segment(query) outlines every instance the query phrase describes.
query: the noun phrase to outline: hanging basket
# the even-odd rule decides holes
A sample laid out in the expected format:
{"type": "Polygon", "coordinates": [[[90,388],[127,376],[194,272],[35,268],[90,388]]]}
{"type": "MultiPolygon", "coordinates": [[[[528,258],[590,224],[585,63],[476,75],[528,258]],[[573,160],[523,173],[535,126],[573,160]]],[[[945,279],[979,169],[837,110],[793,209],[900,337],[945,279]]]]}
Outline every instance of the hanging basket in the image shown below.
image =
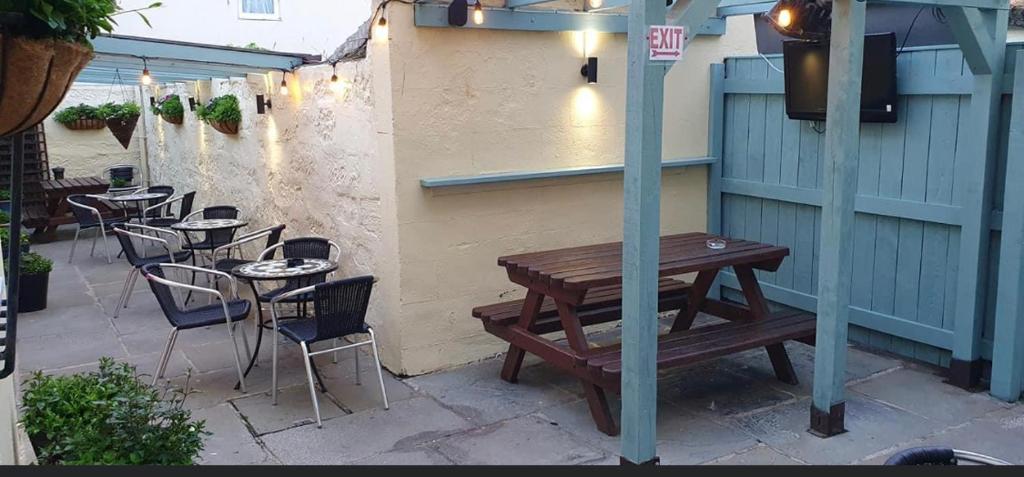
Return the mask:
{"type": "Polygon", "coordinates": [[[65,127],[72,130],[97,130],[106,128],[106,123],[101,119],[79,119],[70,123],[64,124],[65,127]]]}
{"type": "Polygon", "coordinates": [[[174,117],[175,116],[168,116],[160,115],[161,118],[165,121],[171,124],[178,125],[184,124],[183,123],[183,115],[174,117]]]}
{"type": "Polygon", "coordinates": [[[208,124],[216,130],[224,134],[229,135],[234,135],[238,134],[240,122],[220,122],[212,121],[208,124]]]}
{"type": "Polygon", "coordinates": [[[0,137],[22,131],[37,124],[47,117],[60,103],[78,74],[94,56],[92,50],[83,45],[49,39],[39,40],[0,34],[0,137]]]}
{"type": "Polygon", "coordinates": [[[139,115],[134,115],[126,119],[119,119],[111,118],[106,120],[106,124],[108,128],[119,142],[126,150],[128,148],[139,118],[139,115]]]}

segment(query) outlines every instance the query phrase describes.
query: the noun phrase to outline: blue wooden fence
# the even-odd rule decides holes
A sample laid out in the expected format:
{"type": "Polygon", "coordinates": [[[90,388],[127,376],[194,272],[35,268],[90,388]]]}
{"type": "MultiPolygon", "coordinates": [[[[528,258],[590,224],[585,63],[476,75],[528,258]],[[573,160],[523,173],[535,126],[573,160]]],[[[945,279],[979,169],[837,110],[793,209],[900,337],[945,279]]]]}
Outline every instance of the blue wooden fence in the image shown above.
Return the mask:
{"type": "MultiPolygon", "coordinates": [[[[960,272],[975,265],[962,262],[960,247],[964,185],[959,179],[968,168],[979,167],[979,158],[969,157],[961,147],[974,130],[967,122],[973,78],[958,47],[907,48],[897,58],[899,85],[899,122],[892,124],[862,124],[856,222],[852,240],[855,248],[850,316],[851,340],[940,365],[948,365],[954,337],[954,320],[960,272]]],[[[815,311],[819,241],[823,144],[825,123],[789,120],[785,114],[781,57],[732,57],[712,68],[712,130],[721,131],[720,141],[712,141],[712,154],[723,159],[712,169],[709,204],[709,227],[728,236],[781,244],[791,248],[791,255],[777,272],[760,274],[768,298],[784,305],[815,311]]],[[[1008,54],[1000,131],[1001,145],[992,185],[994,193],[987,280],[982,291],[987,297],[982,356],[990,360],[993,324],[1007,136],[1016,44],[1010,44],[1008,54]]],[[[739,299],[737,278],[729,273],[722,275],[720,293],[739,299]]]]}

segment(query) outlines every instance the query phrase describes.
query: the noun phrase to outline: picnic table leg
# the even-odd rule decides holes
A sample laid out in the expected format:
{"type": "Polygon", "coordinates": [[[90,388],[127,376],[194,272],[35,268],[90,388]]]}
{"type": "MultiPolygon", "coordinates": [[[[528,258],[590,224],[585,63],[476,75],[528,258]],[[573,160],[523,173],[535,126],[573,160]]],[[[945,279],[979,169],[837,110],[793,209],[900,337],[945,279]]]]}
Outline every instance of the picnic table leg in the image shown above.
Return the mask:
{"type": "MultiPolygon", "coordinates": [[[[754,320],[762,319],[768,316],[770,312],[753,269],[748,266],[733,266],[754,320]]],[[[795,385],[800,384],[783,343],[766,346],[767,351],[775,373],[779,380],[788,384],[795,385]]]]}
{"type": "Polygon", "coordinates": [[[692,326],[697,314],[714,282],[719,270],[715,269],[700,271],[693,285],[690,287],[689,298],[686,309],[680,311],[673,323],[670,331],[674,332],[687,330],[692,326]]]}
{"type": "MultiPolygon", "coordinates": [[[[544,295],[530,289],[524,301],[517,326],[523,329],[528,330],[532,327],[536,320],[543,302],[544,295]]],[[[501,373],[501,378],[506,381],[512,383],[517,382],[518,375],[525,356],[525,351],[514,344],[510,344],[501,373]]]]}
{"type": "MultiPolygon", "coordinates": [[[[603,388],[586,380],[580,379],[590,411],[598,429],[611,437],[619,434],[618,426],[612,416],[606,394],[603,388]]],[[[588,350],[589,346],[574,307],[566,303],[556,299],[557,308],[567,341],[573,350],[579,352],[584,352],[588,350]]]]}

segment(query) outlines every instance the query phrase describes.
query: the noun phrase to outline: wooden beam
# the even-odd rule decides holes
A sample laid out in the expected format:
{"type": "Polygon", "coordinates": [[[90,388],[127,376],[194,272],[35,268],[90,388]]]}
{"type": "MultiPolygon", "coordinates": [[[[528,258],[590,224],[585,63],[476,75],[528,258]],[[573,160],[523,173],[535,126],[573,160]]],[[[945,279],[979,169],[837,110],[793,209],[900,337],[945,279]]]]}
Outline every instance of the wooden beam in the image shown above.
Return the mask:
{"type": "Polygon", "coordinates": [[[694,32],[698,31],[700,26],[711,19],[714,19],[719,2],[719,0],[678,0],[669,10],[667,16],[667,24],[684,26],[686,28],[687,36],[685,40],[684,47],[690,43],[697,36],[694,32]]]}
{"type": "MultiPolygon", "coordinates": [[[[1000,243],[999,268],[995,323],[993,342],[991,382],[990,391],[993,396],[1009,402],[1018,400],[1022,394],[1024,374],[1024,188],[1012,186],[1005,189],[1003,204],[1003,222],[1000,243]]],[[[1024,184],[1024,50],[1017,50],[1014,83],[1005,176],[1007,184],[1024,184]]]]}
{"type": "MultiPolygon", "coordinates": [[[[996,56],[995,40],[992,35],[991,29],[986,23],[986,15],[976,8],[954,7],[942,7],[942,11],[949,21],[950,29],[954,37],[959,44],[965,59],[974,75],[984,74],[991,74],[995,66],[996,56]]],[[[1005,47],[1005,41],[1000,46],[1005,47]]]]}
{"type": "Polygon", "coordinates": [[[516,8],[533,5],[551,2],[555,0],[506,0],[506,8],[516,8]]]}
{"type": "Polygon", "coordinates": [[[853,247],[854,210],[857,185],[860,129],[860,103],[866,4],[855,0],[834,0],[833,5],[827,107],[828,118],[823,163],[823,189],[821,239],[823,246],[819,256],[818,313],[815,354],[815,365],[811,414],[811,431],[821,436],[829,436],[844,432],[846,352],[847,345],[853,247]]]}
{"type": "MultiPolygon", "coordinates": [[[[987,278],[988,257],[991,228],[990,224],[995,164],[999,142],[998,133],[1008,16],[1007,10],[979,11],[983,20],[982,25],[971,23],[972,37],[992,39],[984,54],[990,67],[974,73],[973,88],[967,120],[972,132],[966,140],[964,157],[973,159],[958,162],[956,173],[960,203],[963,209],[960,239],[959,269],[954,324],[955,337],[950,366],[950,382],[965,389],[977,386],[981,376],[981,344],[986,298],[984,291],[987,278]]],[[[961,32],[957,41],[969,41],[961,32]]]]}
{"type": "Polygon", "coordinates": [[[871,3],[882,4],[892,4],[896,3],[921,5],[928,7],[946,7],[950,6],[957,7],[963,7],[996,10],[1009,10],[1008,0],[870,0],[871,3]]]}
{"type": "MultiPolygon", "coordinates": [[[[708,154],[715,154],[718,160],[710,164],[708,169],[707,231],[713,234],[722,234],[722,165],[723,143],[725,132],[725,65],[721,63],[710,64],[709,112],[708,137],[708,154]]],[[[714,299],[720,298],[720,277],[716,277],[715,282],[708,293],[708,297],[714,299]]]]}
{"type": "Polygon", "coordinates": [[[657,313],[658,299],[658,271],[660,240],[660,203],[663,112],[665,65],[649,61],[647,37],[650,25],[664,25],[667,18],[664,0],[638,0],[630,8],[627,41],[627,78],[624,201],[622,357],[621,394],[621,452],[623,462],[643,464],[656,462],[657,367],[656,363],[658,324],[649,318],[657,313]]]}

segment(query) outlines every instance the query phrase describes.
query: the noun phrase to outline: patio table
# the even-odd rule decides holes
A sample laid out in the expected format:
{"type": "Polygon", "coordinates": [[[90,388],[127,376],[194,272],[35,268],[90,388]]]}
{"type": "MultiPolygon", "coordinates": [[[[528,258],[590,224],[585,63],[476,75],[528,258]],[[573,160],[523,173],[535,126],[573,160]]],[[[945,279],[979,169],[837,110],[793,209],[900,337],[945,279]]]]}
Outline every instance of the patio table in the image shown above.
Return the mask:
{"type": "MultiPolygon", "coordinates": [[[[27,209],[24,223],[28,226],[37,228],[34,232],[36,240],[43,241],[49,241],[53,239],[56,231],[60,225],[71,224],[75,222],[70,206],[66,199],[69,195],[82,194],[92,194],[105,192],[109,187],[109,182],[101,178],[89,176],[91,177],[83,177],[47,180],[40,183],[45,199],[45,206],[44,210],[27,209]]],[[[103,210],[102,212],[109,215],[110,210],[103,210]]]]}
{"type": "MultiPolygon", "coordinates": [[[[528,289],[524,300],[474,308],[474,316],[483,320],[485,330],[511,343],[500,376],[507,381],[515,382],[527,351],[580,378],[593,417],[598,428],[609,435],[617,435],[618,429],[611,415],[605,392],[620,390],[621,368],[621,345],[591,347],[582,327],[603,321],[594,317],[615,313],[614,319],[621,318],[622,243],[616,242],[596,245],[505,256],[498,259],[511,281],[528,289]],[[567,346],[541,335],[564,330],[567,346]],[[508,305],[520,305],[522,310],[512,317],[508,305]],[[556,316],[559,323],[549,323],[556,316]]],[[[696,272],[696,278],[692,286],[686,284],[687,299],[672,301],[679,310],[669,333],[659,337],[658,367],[662,370],[757,347],[766,347],[777,378],[788,383],[796,383],[796,377],[783,344],[785,340],[813,340],[815,316],[795,311],[770,313],[755,275],[754,269],[775,271],[789,253],[789,248],[742,240],[732,240],[702,233],[690,233],[661,237],[659,269],[659,300],[665,290],[679,294],[679,287],[665,278],[696,272]],[[707,298],[708,293],[720,269],[733,267],[747,302],[743,305],[707,298]],[[690,329],[699,310],[732,321],[690,329]],[[725,240],[725,248],[711,248],[708,240],[725,240]]]]}
{"type": "MultiPolygon", "coordinates": [[[[249,283],[256,301],[258,335],[253,354],[244,372],[246,377],[255,364],[258,357],[263,335],[263,330],[268,328],[262,314],[262,307],[259,303],[260,292],[255,284],[260,281],[273,281],[296,280],[298,289],[315,284],[311,280],[318,276],[335,271],[338,267],[337,263],[327,259],[304,258],[301,265],[287,266],[288,259],[280,259],[256,261],[237,266],[231,271],[232,275],[249,283]]],[[[310,357],[313,371],[323,390],[324,386],[314,363],[310,357]]]]}
{"type": "Polygon", "coordinates": [[[89,194],[88,197],[121,204],[121,206],[127,217],[129,209],[129,204],[133,203],[137,204],[135,210],[138,214],[139,224],[144,223],[143,210],[146,208],[144,204],[150,201],[164,199],[170,196],[167,193],[146,192],[142,193],[118,194],[105,193],[107,194],[89,194]]]}

